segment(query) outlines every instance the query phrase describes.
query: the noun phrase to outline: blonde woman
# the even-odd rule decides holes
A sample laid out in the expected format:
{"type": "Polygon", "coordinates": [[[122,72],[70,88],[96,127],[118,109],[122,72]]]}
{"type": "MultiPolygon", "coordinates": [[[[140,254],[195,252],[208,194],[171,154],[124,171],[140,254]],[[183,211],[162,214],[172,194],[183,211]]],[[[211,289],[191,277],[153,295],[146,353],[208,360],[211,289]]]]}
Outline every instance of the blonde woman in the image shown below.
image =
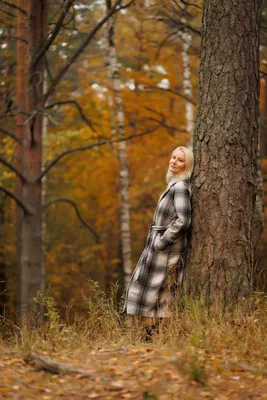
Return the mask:
{"type": "Polygon", "coordinates": [[[142,323],[146,328],[146,339],[149,339],[152,332],[153,320],[170,316],[170,306],[171,298],[167,285],[170,275],[176,280],[176,284],[180,284],[182,280],[184,263],[184,255],[187,248],[187,231],[191,222],[191,190],[190,179],[193,169],[193,154],[190,149],[183,147],[178,147],[172,153],[166,178],[168,185],[159,200],[157,206],[147,239],[145,248],[139,260],[133,273],[127,289],[124,307],[124,312],[128,315],[136,315],[141,316],[142,323]]]}

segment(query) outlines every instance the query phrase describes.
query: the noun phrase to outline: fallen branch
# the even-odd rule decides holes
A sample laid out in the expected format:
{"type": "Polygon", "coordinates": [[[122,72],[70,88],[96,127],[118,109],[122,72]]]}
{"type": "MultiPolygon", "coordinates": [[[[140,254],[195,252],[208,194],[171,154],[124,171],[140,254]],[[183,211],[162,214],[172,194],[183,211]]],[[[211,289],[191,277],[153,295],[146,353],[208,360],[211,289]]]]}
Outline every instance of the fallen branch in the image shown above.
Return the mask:
{"type": "Polygon", "coordinates": [[[80,374],[86,377],[90,377],[91,375],[86,370],[74,367],[70,364],[58,362],[51,358],[50,357],[41,355],[35,352],[31,352],[28,356],[25,357],[25,361],[31,364],[35,369],[39,371],[42,370],[47,371],[52,373],[61,374],[67,373],[80,374]]]}

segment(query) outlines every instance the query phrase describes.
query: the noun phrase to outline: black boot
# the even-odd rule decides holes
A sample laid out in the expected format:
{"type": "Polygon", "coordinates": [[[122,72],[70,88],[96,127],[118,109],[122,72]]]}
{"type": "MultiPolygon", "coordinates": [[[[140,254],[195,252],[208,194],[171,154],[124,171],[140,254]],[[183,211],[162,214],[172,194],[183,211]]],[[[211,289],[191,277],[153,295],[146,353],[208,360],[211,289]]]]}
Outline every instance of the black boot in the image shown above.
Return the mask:
{"type": "Polygon", "coordinates": [[[154,325],[149,325],[151,326],[144,327],[144,331],[141,336],[140,339],[141,342],[147,343],[151,343],[153,340],[153,334],[157,333],[156,332],[156,326],[154,325]]]}

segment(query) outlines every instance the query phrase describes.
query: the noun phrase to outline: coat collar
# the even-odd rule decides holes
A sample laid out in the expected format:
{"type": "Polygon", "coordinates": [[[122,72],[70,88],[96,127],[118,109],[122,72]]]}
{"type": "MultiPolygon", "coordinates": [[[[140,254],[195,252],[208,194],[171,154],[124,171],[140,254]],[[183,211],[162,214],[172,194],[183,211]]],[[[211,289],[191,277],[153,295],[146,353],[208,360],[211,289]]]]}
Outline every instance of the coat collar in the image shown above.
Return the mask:
{"type": "MultiPolygon", "coordinates": [[[[172,186],[174,186],[178,181],[175,180],[170,182],[169,183],[167,187],[163,193],[162,194],[159,200],[160,201],[166,196],[172,186]]],[[[182,182],[185,182],[187,184],[189,183],[189,179],[186,179],[182,182]]]]}
{"type": "Polygon", "coordinates": [[[176,182],[177,181],[171,181],[168,185],[164,192],[162,194],[159,200],[160,201],[166,196],[170,189],[176,182]]]}

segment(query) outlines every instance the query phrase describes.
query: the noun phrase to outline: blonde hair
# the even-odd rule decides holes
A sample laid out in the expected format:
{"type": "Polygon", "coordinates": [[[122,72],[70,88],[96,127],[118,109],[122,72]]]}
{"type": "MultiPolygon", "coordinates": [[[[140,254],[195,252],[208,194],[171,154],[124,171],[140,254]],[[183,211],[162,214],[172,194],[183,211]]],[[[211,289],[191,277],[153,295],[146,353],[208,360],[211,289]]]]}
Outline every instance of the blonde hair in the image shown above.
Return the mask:
{"type": "Polygon", "coordinates": [[[186,179],[190,179],[193,172],[194,164],[194,156],[192,150],[188,148],[181,146],[179,146],[173,150],[172,154],[178,150],[180,150],[184,152],[186,159],[186,165],[185,170],[178,174],[176,179],[177,181],[181,181],[186,179]]]}

